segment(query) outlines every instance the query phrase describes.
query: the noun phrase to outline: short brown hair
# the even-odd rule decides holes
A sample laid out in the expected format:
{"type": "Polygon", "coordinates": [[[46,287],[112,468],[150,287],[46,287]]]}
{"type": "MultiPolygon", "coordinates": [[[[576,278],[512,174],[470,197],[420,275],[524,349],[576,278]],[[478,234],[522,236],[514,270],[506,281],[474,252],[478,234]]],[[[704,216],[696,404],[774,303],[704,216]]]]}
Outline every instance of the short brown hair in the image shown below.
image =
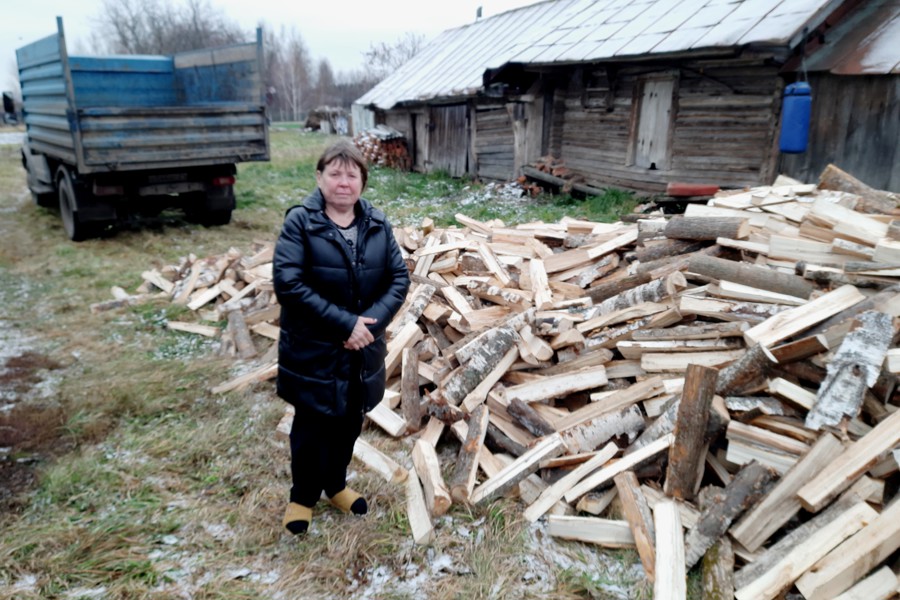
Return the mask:
{"type": "Polygon", "coordinates": [[[326,149],[318,160],[316,167],[318,172],[323,172],[327,166],[333,162],[337,161],[344,165],[350,164],[354,164],[359,168],[362,179],[362,188],[365,189],[367,183],[368,173],[367,164],[365,159],[357,147],[348,141],[342,140],[335,143],[326,149]]]}

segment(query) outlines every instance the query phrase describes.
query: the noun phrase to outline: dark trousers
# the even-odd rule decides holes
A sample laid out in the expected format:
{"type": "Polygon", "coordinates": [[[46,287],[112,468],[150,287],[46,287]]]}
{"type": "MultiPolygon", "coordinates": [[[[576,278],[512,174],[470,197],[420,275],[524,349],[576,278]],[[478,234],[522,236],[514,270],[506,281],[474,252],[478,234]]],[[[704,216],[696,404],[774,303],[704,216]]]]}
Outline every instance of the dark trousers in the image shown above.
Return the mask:
{"type": "MultiPolygon", "coordinates": [[[[339,417],[328,416],[298,408],[294,418],[290,436],[292,484],[289,501],[313,508],[324,491],[329,498],[346,487],[346,474],[355,442],[361,431],[364,416],[358,402],[350,401],[346,415],[339,417]]],[[[358,396],[352,393],[351,398],[358,396]]]]}

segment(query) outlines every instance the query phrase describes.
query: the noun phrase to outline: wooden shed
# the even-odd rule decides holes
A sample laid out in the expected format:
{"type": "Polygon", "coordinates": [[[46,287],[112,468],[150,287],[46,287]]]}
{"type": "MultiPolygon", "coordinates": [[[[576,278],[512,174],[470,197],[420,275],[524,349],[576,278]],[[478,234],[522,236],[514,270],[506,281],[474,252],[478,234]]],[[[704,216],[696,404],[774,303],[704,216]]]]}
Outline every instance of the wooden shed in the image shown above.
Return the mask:
{"type": "MultiPolygon", "coordinates": [[[[736,187],[770,183],[781,169],[810,179],[822,161],[839,162],[839,155],[816,146],[806,157],[783,159],[777,147],[783,87],[800,75],[798,56],[805,51],[807,72],[822,38],[828,40],[834,30],[857,33],[886,14],[898,14],[896,0],[550,0],[444,32],[415,58],[356,102],[355,111],[370,110],[373,119],[406,133],[417,170],[444,169],[452,175],[504,180],[520,176],[539,156],[552,155],[578,176],[586,190],[611,186],[657,192],[674,180],[736,187]]],[[[873,102],[859,107],[871,113],[866,126],[877,130],[886,118],[896,120],[896,93],[886,106],[873,102]]],[[[813,101],[824,104],[831,93],[825,84],[813,101]]],[[[856,88],[862,79],[842,83],[856,88]]],[[[896,83],[896,72],[886,78],[896,83]]],[[[870,184],[891,188],[876,180],[870,184]]]]}

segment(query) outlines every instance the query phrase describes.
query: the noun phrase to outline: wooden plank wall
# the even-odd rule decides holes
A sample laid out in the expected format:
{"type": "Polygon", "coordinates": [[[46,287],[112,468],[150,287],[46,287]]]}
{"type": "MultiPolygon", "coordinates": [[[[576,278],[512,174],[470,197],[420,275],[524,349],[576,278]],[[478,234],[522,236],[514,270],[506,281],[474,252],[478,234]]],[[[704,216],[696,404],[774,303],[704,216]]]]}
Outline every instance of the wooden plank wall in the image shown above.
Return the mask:
{"type": "Polygon", "coordinates": [[[900,75],[862,76],[833,75],[826,73],[811,73],[809,79],[812,90],[812,109],[808,150],[803,154],[781,154],[780,165],[783,172],[802,181],[815,182],[822,171],[829,163],[833,163],[874,188],[900,192],[900,88],[900,75]]]}
{"type": "Polygon", "coordinates": [[[474,146],[477,167],[476,176],[483,179],[508,180],[515,178],[515,158],[514,154],[515,142],[510,115],[504,103],[476,105],[475,110],[476,132],[474,146]]]}
{"type": "Polygon", "coordinates": [[[564,119],[559,155],[569,168],[584,176],[590,185],[601,187],[609,185],[656,192],[663,191],[668,181],[708,182],[726,186],[760,185],[769,182],[774,175],[773,145],[780,103],[780,82],[775,67],[766,66],[760,61],[737,63],[722,60],[685,63],[678,68],[677,98],[673,101],[674,123],[669,170],[652,170],[631,165],[633,158],[630,142],[636,127],[642,78],[673,69],[672,65],[655,68],[644,66],[622,67],[617,74],[613,94],[609,95],[609,82],[604,69],[587,74],[582,84],[576,76],[566,91],[564,119]]]}

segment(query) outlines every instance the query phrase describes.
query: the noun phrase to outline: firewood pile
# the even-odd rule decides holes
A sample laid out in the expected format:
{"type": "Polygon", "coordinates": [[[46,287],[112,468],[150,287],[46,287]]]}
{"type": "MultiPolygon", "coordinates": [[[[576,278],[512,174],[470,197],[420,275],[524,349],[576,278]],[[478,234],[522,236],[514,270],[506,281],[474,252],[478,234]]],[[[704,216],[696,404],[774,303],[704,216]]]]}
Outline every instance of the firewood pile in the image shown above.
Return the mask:
{"type": "MultiPolygon", "coordinates": [[[[410,525],[416,543],[430,543],[434,520],[455,504],[483,505],[500,496],[518,497],[528,522],[545,518],[550,535],[606,546],[636,548],[649,579],[676,598],[689,569],[700,568],[706,592],[747,600],[778,598],[793,588],[806,597],[892,598],[899,588],[890,560],[900,545],[900,502],[895,500],[900,456],[900,419],[895,392],[900,356],[896,343],[900,326],[900,228],[894,195],[856,186],[851,177],[827,172],[818,186],[780,178],[771,186],[717,193],[706,205],[690,205],[684,215],[631,215],[614,225],[569,219],[511,227],[457,215],[458,227],[395,229],[414,281],[405,304],[388,329],[388,393],[368,418],[389,435],[409,441],[409,457],[388,457],[361,438],[354,456],[390,481],[406,484],[410,525]]],[[[271,243],[243,257],[237,251],[145,273],[145,290],[110,302],[114,306],[163,294],[214,321],[227,321],[224,345],[240,357],[254,356],[260,339],[277,337],[277,306],[271,287],[271,243]]],[[[256,370],[216,387],[222,393],[275,376],[274,343],[256,370]]],[[[288,432],[293,414],[289,409],[278,430],[288,432]]]]}
{"type": "Polygon", "coordinates": [[[382,125],[362,131],[354,137],[354,143],[370,164],[409,171],[411,167],[411,161],[405,137],[399,132],[382,125]]]}

